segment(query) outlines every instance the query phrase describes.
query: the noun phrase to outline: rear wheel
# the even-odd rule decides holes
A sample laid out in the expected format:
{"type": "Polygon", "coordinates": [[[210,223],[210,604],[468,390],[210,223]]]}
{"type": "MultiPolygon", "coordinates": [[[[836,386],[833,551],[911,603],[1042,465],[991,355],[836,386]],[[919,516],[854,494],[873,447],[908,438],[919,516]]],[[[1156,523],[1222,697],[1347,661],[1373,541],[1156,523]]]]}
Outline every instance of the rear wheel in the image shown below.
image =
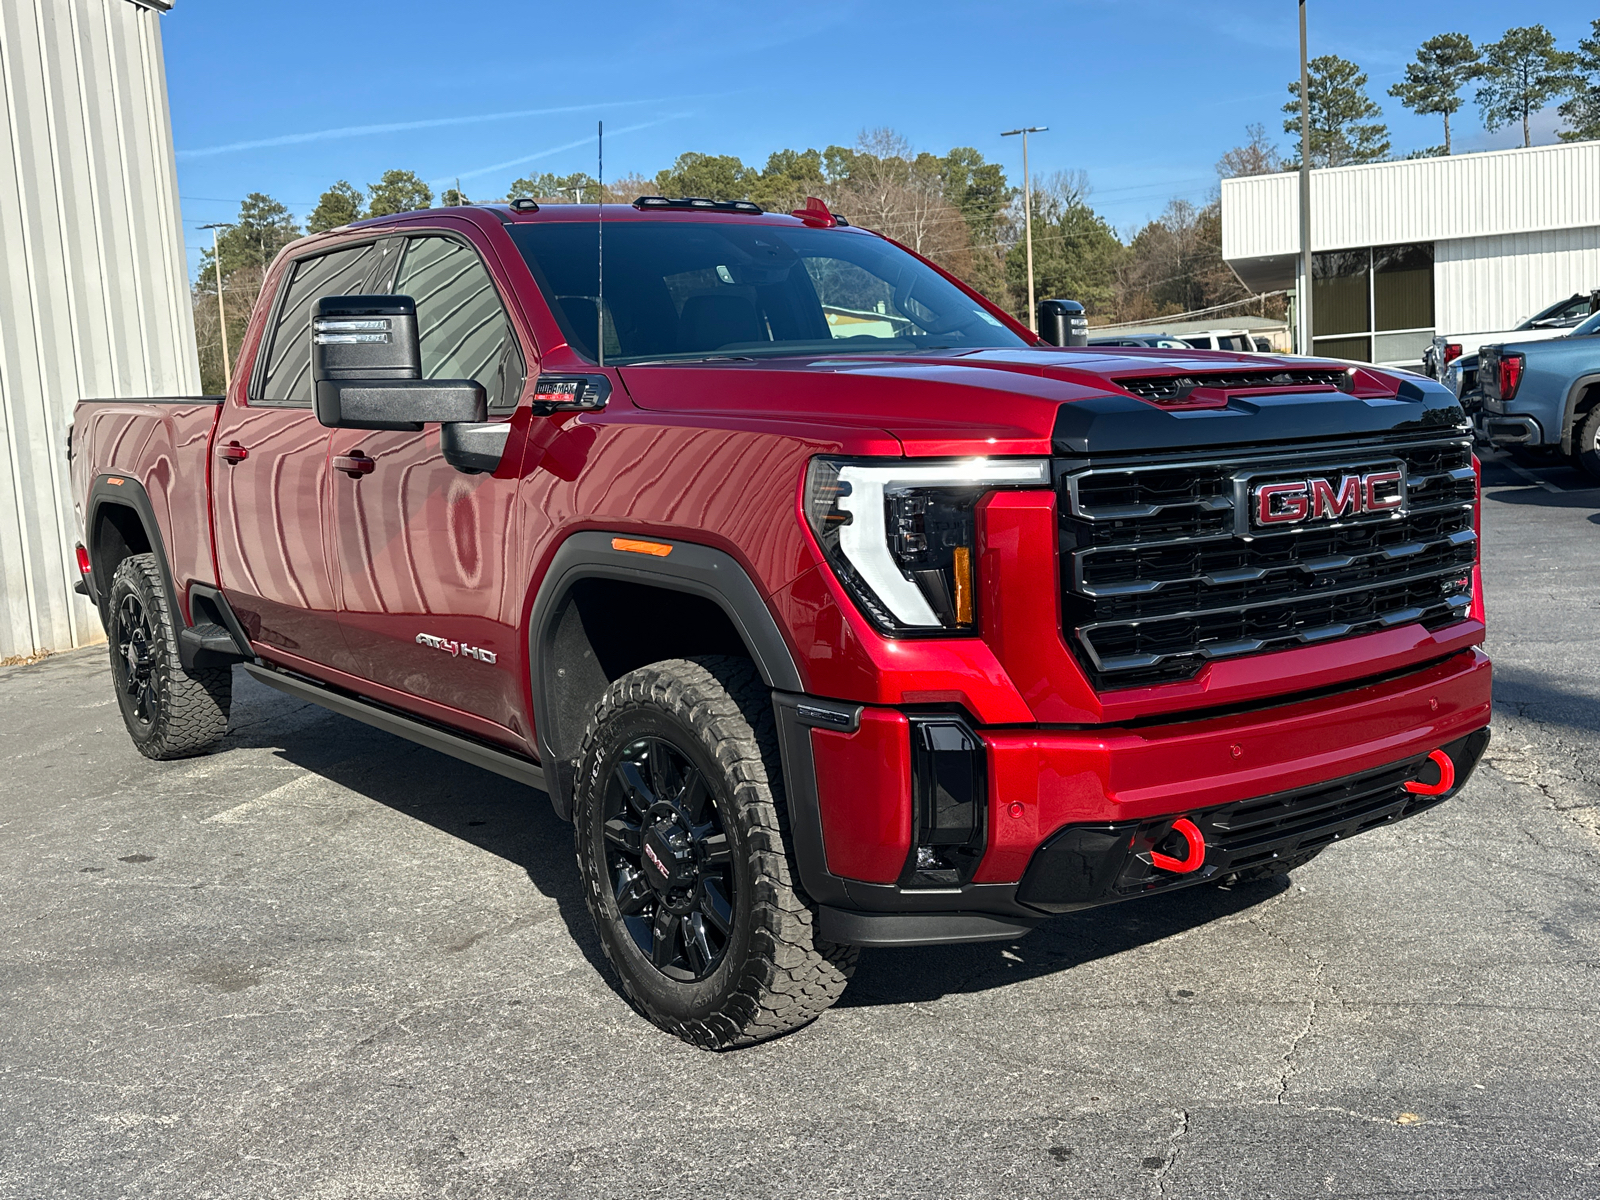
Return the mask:
{"type": "Polygon", "coordinates": [[[576,847],[587,903],[609,960],[619,972],[627,996],[643,1015],[668,1032],[709,1049],[748,1045],[810,1023],[840,996],[856,964],[858,950],[822,941],[816,934],[816,907],[798,887],[779,781],[770,694],[745,659],[710,657],[660,662],[631,672],[613,683],[597,706],[580,750],[574,812],[576,847]]]}
{"type": "Polygon", "coordinates": [[[226,734],[231,700],[231,667],[185,670],[180,659],[177,638],[179,628],[153,554],[145,553],[126,557],[116,569],[110,586],[108,631],[112,675],[123,719],[137,749],[147,757],[159,760],[181,758],[206,752],[226,734]]]}
{"type": "Polygon", "coordinates": [[[1574,466],[1591,479],[1600,480],[1600,404],[1579,419],[1574,430],[1571,459],[1574,466]]]}

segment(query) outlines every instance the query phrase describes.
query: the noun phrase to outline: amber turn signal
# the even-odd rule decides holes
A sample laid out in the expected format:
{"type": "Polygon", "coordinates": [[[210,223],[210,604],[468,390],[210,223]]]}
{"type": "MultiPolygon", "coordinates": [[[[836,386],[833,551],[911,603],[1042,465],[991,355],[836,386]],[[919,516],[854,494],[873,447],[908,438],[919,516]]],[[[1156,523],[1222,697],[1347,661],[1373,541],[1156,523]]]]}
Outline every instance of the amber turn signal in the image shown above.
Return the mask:
{"type": "Polygon", "coordinates": [[[611,541],[611,545],[614,550],[645,554],[658,557],[664,557],[670,554],[673,548],[670,544],[661,543],[652,541],[615,537],[611,541]]]}

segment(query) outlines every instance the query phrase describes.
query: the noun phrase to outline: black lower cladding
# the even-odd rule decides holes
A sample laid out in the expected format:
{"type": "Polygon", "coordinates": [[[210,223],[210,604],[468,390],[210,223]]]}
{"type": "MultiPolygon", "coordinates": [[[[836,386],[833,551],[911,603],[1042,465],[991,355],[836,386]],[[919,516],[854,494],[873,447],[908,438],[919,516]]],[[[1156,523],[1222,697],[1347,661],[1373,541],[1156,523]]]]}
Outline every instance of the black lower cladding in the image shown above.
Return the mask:
{"type": "Polygon", "coordinates": [[[1455,785],[1436,797],[1405,791],[1407,781],[1438,779],[1425,754],[1336,781],[1196,811],[1131,822],[1067,826],[1037,849],[1017,890],[1018,902],[1046,913],[1063,913],[1220,878],[1234,872],[1293,856],[1421,812],[1456,794],[1466,783],[1488,743],[1490,732],[1486,727],[1443,747],[1455,766],[1455,785]],[[1204,865],[1191,873],[1179,874],[1157,868],[1150,862],[1152,850],[1182,859],[1186,852],[1172,825],[1185,816],[1197,826],[1205,839],[1204,865]]]}

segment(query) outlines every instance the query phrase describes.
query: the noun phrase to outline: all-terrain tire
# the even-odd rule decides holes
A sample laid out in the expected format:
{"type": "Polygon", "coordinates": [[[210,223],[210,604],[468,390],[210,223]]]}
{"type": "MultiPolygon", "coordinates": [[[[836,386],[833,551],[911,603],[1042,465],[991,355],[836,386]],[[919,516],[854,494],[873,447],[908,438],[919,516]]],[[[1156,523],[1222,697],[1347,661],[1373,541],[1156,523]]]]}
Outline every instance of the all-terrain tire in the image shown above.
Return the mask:
{"type": "Polygon", "coordinates": [[[616,679],[597,704],[581,743],[576,772],[574,818],[577,856],[587,904],[606,954],[636,1010],[664,1030],[704,1048],[728,1048],[760,1042],[808,1024],[840,997],[855,967],[859,949],[825,942],[817,934],[817,907],[800,889],[789,831],[770,692],[743,658],[712,656],[660,661],[616,679]],[[687,922],[711,913],[708,878],[717,873],[718,930],[727,925],[713,956],[692,948],[687,922]],[[673,892],[639,855],[641,841],[652,845],[651,862],[658,864],[677,846],[691,880],[673,892]],[[674,803],[704,815],[691,819],[675,815],[674,803]],[[654,768],[656,753],[680,766],[654,768]],[[659,779],[703,780],[675,788],[659,779]],[[682,919],[669,914],[697,904],[701,906],[682,919]],[[652,771],[649,787],[641,787],[641,767],[652,771]],[[700,848],[691,845],[694,826],[702,830],[700,848]],[[699,876],[695,858],[710,865],[699,876]]]}
{"type": "Polygon", "coordinates": [[[1579,419],[1573,432],[1571,459],[1573,466],[1592,480],[1600,480],[1600,404],[1579,419]]]}
{"type": "Polygon", "coordinates": [[[1309,862],[1322,852],[1325,847],[1319,847],[1250,867],[1220,877],[1214,883],[1226,887],[1262,881],[1288,874],[1309,862]]]}
{"type": "Polygon", "coordinates": [[[108,628],[112,674],[123,719],[138,751],[150,759],[165,760],[194,756],[208,751],[226,734],[231,704],[232,667],[185,670],[179,656],[178,635],[181,626],[172,608],[153,553],[142,553],[125,558],[117,568],[110,583],[108,628]]]}

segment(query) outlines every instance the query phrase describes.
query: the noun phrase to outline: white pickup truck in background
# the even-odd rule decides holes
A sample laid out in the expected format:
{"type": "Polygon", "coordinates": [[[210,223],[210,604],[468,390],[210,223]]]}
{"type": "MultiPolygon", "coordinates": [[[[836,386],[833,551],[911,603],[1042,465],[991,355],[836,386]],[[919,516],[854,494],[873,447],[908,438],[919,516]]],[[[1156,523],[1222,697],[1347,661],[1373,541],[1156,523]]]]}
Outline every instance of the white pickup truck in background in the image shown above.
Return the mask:
{"type": "Polygon", "coordinates": [[[1577,293],[1550,306],[1510,329],[1435,335],[1430,346],[1424,353],[1424,373],[1443,382],[1452,362],[1463,355],[1476,355],[1481,345],[1508,340],[1522,342],[1561,337],[1593,313],[1600,310],[1600,288],[1587,293],[1577,293]]]}

